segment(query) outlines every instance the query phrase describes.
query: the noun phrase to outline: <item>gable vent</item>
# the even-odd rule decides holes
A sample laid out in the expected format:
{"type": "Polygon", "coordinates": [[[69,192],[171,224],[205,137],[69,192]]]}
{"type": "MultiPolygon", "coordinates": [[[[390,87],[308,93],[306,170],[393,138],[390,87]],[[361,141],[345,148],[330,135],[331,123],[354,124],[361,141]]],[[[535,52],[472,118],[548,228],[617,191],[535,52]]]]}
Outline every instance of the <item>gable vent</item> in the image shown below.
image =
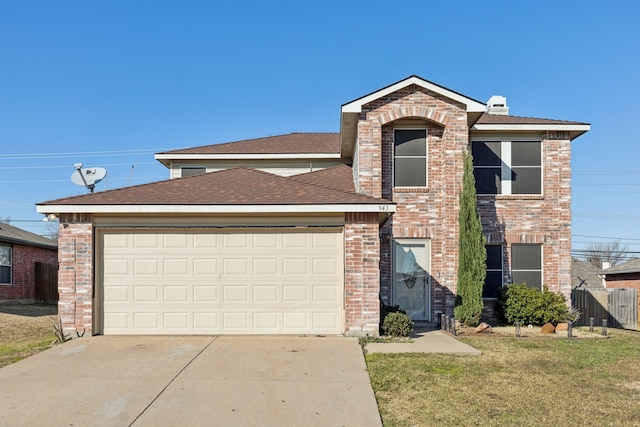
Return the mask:
{"type": "Polygon", "coordinates": [[[509,115],[509,109],[507,103],[506,97],[497,95],[491,97],[487,103],[487,113],[491,114],[502,115],[509,115]]]}

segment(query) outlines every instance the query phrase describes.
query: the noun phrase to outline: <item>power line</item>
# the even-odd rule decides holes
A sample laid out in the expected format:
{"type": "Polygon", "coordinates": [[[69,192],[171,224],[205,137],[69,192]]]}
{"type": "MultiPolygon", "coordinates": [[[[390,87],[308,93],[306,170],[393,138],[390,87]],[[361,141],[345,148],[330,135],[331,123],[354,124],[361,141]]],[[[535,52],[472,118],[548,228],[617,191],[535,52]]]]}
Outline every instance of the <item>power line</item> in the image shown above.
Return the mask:
{"type": "Polygon", "coordinates": [[[69,152],[61,153],[57,152],[51,153],[40,153],[36,154],[30,153],[0,154],[0,160],[7,159],[15,160],[18,159],[29,159],[52,158],[69,158],[81,156],[90,157],[119,156],[137,154],[144,154],[174,150],[176,148],[150,148],[146,149],[120,150],[104,151],[82,152],[69,152]]]}
{"type": "MultiPolygon", "coordinates": [[[[28,169],[75,169],[72,165],[57,165],[55,166],[0,166],[0,170],[5,170],[28,169]]],[[[101,164],[100,167],[115,166],[130,166],[132,162],[128,162],[126,163],[121,163],[101,164]]],[[[161,164],[157,162],[139,162],[136,164],[142,165],[146,165],[150,164],[157,165],[161,164]]]]}
{"type": "Polygon", "coordinates": [[[621,240],[619,241],[628,240],[635,240],[640,241],[640,238],[625,238],[606,236],[585,235],[577,234],[572,234],[572,237],[578,237],[593,238],[604,239],[621,240]]]}

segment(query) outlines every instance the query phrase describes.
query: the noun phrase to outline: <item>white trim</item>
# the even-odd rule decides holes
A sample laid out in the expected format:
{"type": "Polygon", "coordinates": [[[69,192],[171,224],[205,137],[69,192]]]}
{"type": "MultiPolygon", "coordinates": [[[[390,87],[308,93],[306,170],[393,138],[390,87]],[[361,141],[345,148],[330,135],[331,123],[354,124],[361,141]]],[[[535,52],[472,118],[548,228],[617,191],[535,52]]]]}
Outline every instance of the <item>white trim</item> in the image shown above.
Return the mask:
{"type": "Polygon", "coordinates": [[[70,213],[184,213],[192,214],[205,213],[223,213],[227,214],[238,213],[304,213],[308,212],[317,213],[371,212],[382,213],[392,213],[396,211],[396,204],[350,204],[306,205],[71,205],[37,205],[37,212],[45,214],[70,213]]]}
{"type": "Polygon", "coordinates": [[[480,112],[484,113],[486,110],[486,105],[449,90],[440,86],[424,80],[416,76],[412,76],[397,83],[346,104],[342,106],[341,113],[360,113],[362,110],[362,106],[370,102],[390,94],[412,84],[418,85],[426,89],[442,95],[448,98],[466,105],[466,112],[480,112]]]}
{"type": "Polygon", "coordinates": [[[590,130],[590,125],[549,124],[476,124],[472,126],[471,130],[484,131],[576,131],[585,132],[590,130]]]}
{"type": "Polygon", "coordinates": [[[296,160],[303,159],[337,159],[341,158],[340,153],[294,153],[292,154],[156,154],[155,159],[159,161],[166,160],[178,161],[179,160],[250,160],[257,159],[261,160],[276,159],[292,159],[296,160]]]}

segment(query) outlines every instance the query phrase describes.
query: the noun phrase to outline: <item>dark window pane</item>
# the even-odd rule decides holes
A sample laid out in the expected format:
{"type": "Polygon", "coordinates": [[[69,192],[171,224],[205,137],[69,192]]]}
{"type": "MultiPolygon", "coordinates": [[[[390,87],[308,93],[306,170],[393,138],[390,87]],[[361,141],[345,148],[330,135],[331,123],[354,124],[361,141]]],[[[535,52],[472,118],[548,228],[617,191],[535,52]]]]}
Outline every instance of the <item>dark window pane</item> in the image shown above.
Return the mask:
{"type": "Polygon", "coordinates": [[[11,268],[7,266],[1,266],[0,269],[0,283],[7,284],[12,283],[10,282],[11,278],[11,268]]]}
{"type": "Polygon", "coordinates": [[[525,283],[529,288],[542,289],[541,271],[512,271],[512,279],[514,284],[521,284],[525,283]]]}
{"type": "Polygon", "coordinates": [[[206,172],[206,168],[204,167],[184,167],[182,168],[181,169],[181,176],[184,177],[199,175],[207,173],[206,172]]]}
{"type": "Polygon", "coordinates": [[[474,166],[501,166],[501,147],[500,142],[492,141],[488,142],[484,141],[474,141],[472,144],[472,153],[474,166]]]}
{"type": "Polygon", "coordinates": [[[516,168],[518,167],[512,169],[512,194],[541,194],[541,169],[528,167],[526,168],[516,168]]]}
{"type": "Polygon", "coordinates": [[[512,270],[541,270],[541,245],[535,244],[514,244],[511,249],[512,263],[512,270]]]}
{"type": "Polygon", "coordinates": [[[395,168],[394,185],[397,187],[426,187],[426,158],[396,158],[395,163],[395,168]]]}
{"type": "Polygon", "coordinates": [[[500,290],[502,287],[502,271],[487,271],[486,277],[485,284],[483,288],[483,298],[496,298],[499,296],[500,290]]]}
{"type": "Polygon", "coordinates": [[[420,130],[395,130],[394,136],[395,154],[397,156],[426,156],[426,129],[420,130]]]}
{"type": "Polygon", "coordinates": [[[474,175],[476,182],[476,190],[477,194],[500,194],[501,190],[501,168],[476,168],[474,171],[474,175]]]}
{"type": "Polygon", "coordinates": [[[498,269],[502,270],[502,245],[485,245],[487,257],[486,262],[487,269],[497,270],[498,269]]]}
{"type": "Polygon", "coordinates": [[[514,141],[511,145],[511,166],[541,166],[541,142],[518,142],[514,141]]]}

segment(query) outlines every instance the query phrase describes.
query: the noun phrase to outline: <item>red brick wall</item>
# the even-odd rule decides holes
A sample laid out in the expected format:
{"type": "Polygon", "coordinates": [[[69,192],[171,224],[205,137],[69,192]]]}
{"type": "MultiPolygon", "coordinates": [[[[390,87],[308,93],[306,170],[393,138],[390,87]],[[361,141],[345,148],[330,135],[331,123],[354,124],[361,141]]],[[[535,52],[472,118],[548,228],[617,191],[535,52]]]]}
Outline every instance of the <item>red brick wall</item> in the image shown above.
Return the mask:
{"type": "Polygon", "coordinates": [[[570,185],[571,175],[570,161],[571,147],[568,134],[561,132],[547,132],[542,140],[543,152],[543,194],[539,196],[505,195],[491,196],[478,196],[478,208],[487,242],[505,245],[504,260],[505,284],[511,283],[510,266],[510,250],[512,244],[525,243],[542,244],[543,260],[543,282],[552,292],[561,292],[570,302],[571,286],[571,189],[570,185]]]}
{"type": "Polygon", "coordinates": [[[93,327],[92,320],[93,253],[93,225],[90,215],[76,214],[65,214],[60,216],[59,251],[59,266],[58,285],[59,295],[58,312],[62,320],[63,329],[73,334],[85,332],[90,337],[93,327]]]}
{"type": "Polygon", "coordinates": [[[346,334],[360,336],[364,335],[377,336],[378,332],[380,313],[379,294],[380,290],[378,213],[346,213],[345,218],[345,328],[346,334]]]}
{"type": "Polygon", "coordinates": [[[606,277],[606,288],[619,288],[636,289],[640,289],[640,271],[635,273],[631,273],[609,274],[606,277]]]}
{"type": "Polygon", "coordinates": [[[57,263],[58,254],[56,250],[49,249],[18,244],[12,244],[12,284],[8,285],[4,284],[0,285],[0,300],[9,299],[20,300],[24,302],[33,302],[35,298],[35,262],[50,263],[57,263]]]}
{"type": "MultiPolygon", "coordinates": [[[[458,227],[458,192],[462,178],[462,154],[468,144],[468,132],[466,112],[461,106],[436,94],[413,85],[365,106],[361,115],[358,130],[358,160],[354,163],[358,176],[358,191],[390,199],[397,203],[397,210],[384,227],[382,234],[392,233],[393,238],[430,238],[431,299],[432,320],[436,313],[445,312],[452,314],[455,300],[457,259],[458,255],[456,234],[458,227]],[[393,188],[393,122],[402,119],[421,119],[426,122],[428,138],[428,168],[427,188],[393,188]]],[[[384,240],[381,245],[381,297],[386,304],[391,304],[391,243],[384,240]]]]}
{"type": "MultiPolygon", "coordinates": [[[[397,211],[385,225],[381,234],[392,233],[393,238],[425,238],[430,240],[431,305],[432,319],[441,311],[452,315],[456,291],[458,252],[458,193],[461,187],[463,171],[462,153],[469,148],[469,131],[466,112],[463,106],[417,86],[413,85],[364,106],[359,120],[357,148],[353,164],[357,192],[390,199],[397,203],[397,211]],[[426,188],[392,188],[393,158],[393,128],[395,121],[403,119],[425,119],[428,132],[428,175],[426,188]]],[[[543,196],[494,196],[478,198],[478,206],[488,243],[505,243],[505,279],[508,284],[510,267],[508,254],[512,243],[543,243],[543,282],[553,291],[562,293],[570,299],[571,281],[571,226],[570,165],[571,149],[568,134],[561,132],[547,132],[543,137],[543,196]]],[[[384,240],[381,244],[380,265],[380,289],[382,301],[391,304],[391,243],[384,240]]]]}

